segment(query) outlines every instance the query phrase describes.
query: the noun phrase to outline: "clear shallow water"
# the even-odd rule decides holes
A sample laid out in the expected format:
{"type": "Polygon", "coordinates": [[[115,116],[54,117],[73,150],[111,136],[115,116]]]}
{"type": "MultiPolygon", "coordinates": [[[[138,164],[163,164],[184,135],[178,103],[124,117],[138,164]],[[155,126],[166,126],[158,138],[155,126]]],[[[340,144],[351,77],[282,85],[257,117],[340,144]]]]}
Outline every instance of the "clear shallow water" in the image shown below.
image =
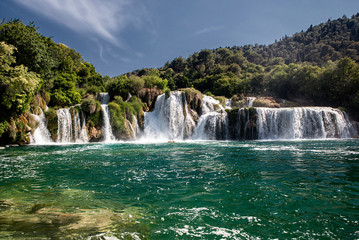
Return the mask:
{"type": "Polygon", "coordinates": [[[236,142],[227,141],[189,142],[146,144],[131,143],[41,146],[29,146],[0,150],[0,239],[258,239],[290,239],[359,239],[359,140],[338,140],[312,141],[258,141],[236,142]]]}

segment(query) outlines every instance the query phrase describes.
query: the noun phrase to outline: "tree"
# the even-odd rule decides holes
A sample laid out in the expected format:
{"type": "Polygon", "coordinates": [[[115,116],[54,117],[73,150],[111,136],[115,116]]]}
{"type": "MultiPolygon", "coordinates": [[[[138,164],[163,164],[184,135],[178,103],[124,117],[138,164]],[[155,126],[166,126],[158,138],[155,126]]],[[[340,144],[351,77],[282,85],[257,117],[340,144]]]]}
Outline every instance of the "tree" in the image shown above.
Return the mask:
{"type": "Polygon", "coordinates": [[[60,107],[70,106],[81,103],[81,97],[80,93],[76,90],[76,85],[77,75],[74,73],[70,73],[64,72],[60,74],[59,74],[55,80],[54,82],[54,86],[52,90],[50,105],[55,106],[62,106],[60,107]]]}
{"type": "Polygon", "coordinates": [[[7,119],[12,116],[18,115],[24,113],[28,110],[31,99],[39,88],[41,84],[41,80],[36,73],[29,72],[26,66],[21,65],[16,66],[11,66],[16,63],[15,58],[13,55],[16,48],[13,46],[5,44],[4,42],[0,42],[0,93],[1,119],[7,119]]]}
{"type": "Polygon", "coordinates": [[[29,71],[35,72],[41,75],[42,78],[47,79],[51,78],[51,71],[54,66],[54,62],[50,55],[48,51],[49,45],[49,39],[45,37],[38,33],[33,23],[31,23],[28,25],[23,24],[21,20],[16,19],[6,23],[0,24],[0,41],[3,41],[7,44],[13,45],[16,49],[14,53],[16,60],[16,65],[23,65],[29,69],[29,71]]]}

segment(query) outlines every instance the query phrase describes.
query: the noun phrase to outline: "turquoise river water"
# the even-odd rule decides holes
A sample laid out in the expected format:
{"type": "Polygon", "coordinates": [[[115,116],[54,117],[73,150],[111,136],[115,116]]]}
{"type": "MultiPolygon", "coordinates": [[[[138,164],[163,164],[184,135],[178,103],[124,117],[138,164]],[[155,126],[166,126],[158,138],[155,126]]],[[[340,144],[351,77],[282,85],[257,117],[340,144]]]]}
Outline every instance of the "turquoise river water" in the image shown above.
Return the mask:
{"type": "Polygon", "coordinates": [[[236,142],[232,141],[212,141],[161,143],[131,143],[35,146],[9,148],[0,151],[0,239],[169,239],[359,239],[359,140],[341,140],[261,141],[236,142]]]}

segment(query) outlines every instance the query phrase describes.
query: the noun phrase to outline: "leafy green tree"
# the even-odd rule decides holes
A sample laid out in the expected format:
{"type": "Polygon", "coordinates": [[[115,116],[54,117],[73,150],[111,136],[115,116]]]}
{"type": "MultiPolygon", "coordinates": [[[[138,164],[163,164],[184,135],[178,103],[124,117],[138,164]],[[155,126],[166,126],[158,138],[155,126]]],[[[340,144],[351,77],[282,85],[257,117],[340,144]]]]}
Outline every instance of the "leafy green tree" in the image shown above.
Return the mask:
{"type": "Polygon", "coordinates": [[[4,23],[0,24],[0,41],[4,41],[6,44],[10,44],[15,46],[16,50],[14,53],[16,60],[16,65],[23,65],[33,72],[39,73],[41,77],[47,79],[51,77],[51,71],[54,66],[54,62],[50,55],[48,51],[49,45],[49,39],[45,37],[38,33],[36,28],[33,23],[25,26],[21,20],[17,19],[4,23]]]}
{"type": "Polygon", "coordinates": [[[3,119],[20,114],[24,113],[28,110],[31,99],[34,95],[39,89],[41,82],[40,78],[33,72],[29,72],[27,68],[23,65],[11,66],[16,63],[15,58],[13,54],[16,48],[10,45],[5,44],[4,42],[0,42],[0,94],[1,114],[3,119]]]}
{"type": "Polygon", "coordinates": [[[77,75],[74,73],[67,73],[65,72],[58,75],[54,82],[54,86],[52,91],[50,105],[53,106],[63,106],[61,107],[76,105],[74,104],[79,104],[81,101],[81,96],[79,92],[77,91],[76,87],[76,83],[77,75]]]}

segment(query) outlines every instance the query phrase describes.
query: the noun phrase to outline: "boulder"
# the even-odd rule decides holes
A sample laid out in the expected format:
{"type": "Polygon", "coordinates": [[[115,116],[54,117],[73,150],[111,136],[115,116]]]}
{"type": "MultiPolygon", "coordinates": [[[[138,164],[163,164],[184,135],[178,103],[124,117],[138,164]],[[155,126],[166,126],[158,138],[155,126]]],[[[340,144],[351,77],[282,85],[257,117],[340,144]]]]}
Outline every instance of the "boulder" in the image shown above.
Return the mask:
{"type": "Polygon", "coordinates": [[[141,101],[147,105],[147,107],[144,107],[144,110],[147,111],[152,111],[154,108],[155,103],[158,96],[162,94],[162,91],[156,87],[152,88],[144,88],[139,91],[137,95],[137,97],[141,99],[141,101]]]}

